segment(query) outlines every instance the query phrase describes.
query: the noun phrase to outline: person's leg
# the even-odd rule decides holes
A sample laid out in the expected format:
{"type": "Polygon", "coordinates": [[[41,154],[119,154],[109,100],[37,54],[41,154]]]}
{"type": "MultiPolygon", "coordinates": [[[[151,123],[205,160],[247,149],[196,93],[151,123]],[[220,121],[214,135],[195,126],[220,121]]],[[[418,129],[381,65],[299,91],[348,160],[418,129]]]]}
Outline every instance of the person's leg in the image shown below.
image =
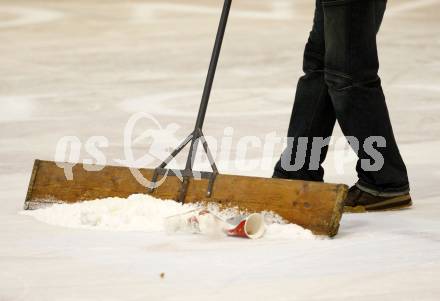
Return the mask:
{"type": "Polygon", "coordinates": [[[345,136],[357,137],[359,144],[357,171],[359,179],[357,187],[363,191],[378,196],[390,196],[404,194],[409,191],[407,172],[395,140],[378,72],[379,67],[376,43],[376,34],[380,25],[385,8],[385,0],[323,0],[326,54],[325,59],[325,78],[333,104],[337,119],[345,136]],[[366,163],[373,161],[363,147],[367,139],[372,136],[385,138],[386,147],[376,149],[382,154],[384,161],[383,167],[378,170],[368,170],[366,163]]]}
{"type": "Polygon", "coordinates": [[[324,172],[320,164],[325,158],[328,148],[324,147],[322,150],[318,166],[315,170],[309,170],[310,160],[311,155],[310,150],[313,137],[327,137],[331,136],[335,121],[335,117],[330,98],[327,91],[327,87],[324,81],[324,57],[325,53],[324,30],[324,21],[322,5],[322,0],[317,0],[316,5],[313,28],[311,32],[305,48],[304,55],[303,68],[305,75],[300,78],[297,87],[296,94],[288,131],[288,138],[291,142],[276,165],[273,176],[280,178],[296,179],[316,181],[322,181],[324,172]],[[298,170],[286,169],[284,165],[294,165],[295,160],[297,159],[298,143],[300,137],[308,137],[307,150],[304,163],[298,170]],[[282,164],[283,160],[286,164],[282,164]]]}

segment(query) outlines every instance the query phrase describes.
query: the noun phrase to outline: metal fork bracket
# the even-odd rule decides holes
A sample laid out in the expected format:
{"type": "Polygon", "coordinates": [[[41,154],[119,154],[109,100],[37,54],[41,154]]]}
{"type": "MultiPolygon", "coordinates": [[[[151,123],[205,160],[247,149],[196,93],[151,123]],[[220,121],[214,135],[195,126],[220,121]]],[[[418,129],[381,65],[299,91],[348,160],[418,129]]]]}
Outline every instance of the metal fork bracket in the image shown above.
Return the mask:
{"type": "Polygon", "coordinates": [[[200,179],[208,179],[207,197],[211,197],[213,190],[214,181],[219,172],[207,142],[201,130],[197,129],[193,133],[184,140],[161,164],[155,169],[149,189],[150,194],[155,191],[159,176],[175,176],[182,179],[181,189],[180,189],[178,201],[183,203],[185,198],[189,182],[191,178],[200,179]],[[209,161],[212,170],[211,172],[205,171],[193,171],[193,164],[196,155],[199,142],[201,143],[209,161]],[[191,141],[190,150],[187,160],[185,170],[171,169],[165,168],[185,146],[189,144],[191,141]]]}

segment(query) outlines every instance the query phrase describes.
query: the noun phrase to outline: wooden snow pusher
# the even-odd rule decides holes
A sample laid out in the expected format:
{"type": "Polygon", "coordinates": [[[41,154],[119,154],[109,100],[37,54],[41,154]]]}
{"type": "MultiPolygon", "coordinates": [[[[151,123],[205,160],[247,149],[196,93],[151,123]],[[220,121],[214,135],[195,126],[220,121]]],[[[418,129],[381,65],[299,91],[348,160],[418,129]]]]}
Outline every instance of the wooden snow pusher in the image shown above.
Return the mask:
{"type": "MultiPolygon", "coordinates": [[[[182,182],[171,170],[162,183],[151,192],[134,177],[130,168],[117,166],[105,166],[101,171],[86,171],[92,169],[79,163],[72,168],[73,180],[67,180],[64,173],[64,169],[54,162],[36,160],[34,166],[25,204],[25,209],[34,209],[54,203],[70,203],[110,197],[120,197],[125,198],[132,194],[141,193],[147,193],[157,198],[164,199],[170,199],[187,203],[202,202],[214,202],[226,206],[235,206],[251,212],[272,211],[280,215],[288,221],[309,229],[315,234],[333,236],[337,234],[343,207],[342,204],[348,188],[344,185],[292,180],[252,177],[218,174],[208,192],[212,174],[207,172],[201,173],[201,178],[186,177],[186,193],[182,199],[182,182]]],[[[146,179],[151,181],[157,169],[135,169],[146,179]]]]}
{"type": "Polygon", "coordinates": [[[333,236],[337,234],[343,209],[343,202],[346,196],[348,187],[344,185],[281,179],[252,177],[220,174],[217,168],[202,131],[205,116],[232,0],[225,0],[200,106],[195,127],[192,133],[155,169],[138,169],[120,166],[104,166],[100,167],[81,164],[73,165],[71,177],[66,177],[61,163],[36,160],[34,166],[25,202],[25,209],[34,209],[53,203],[70,203],[110,197],[127,197],[132,194],[143,193],[162,199],[172,199],[183,203],[204,202],[214,202],[226,206],[232,206],[252,212],[265,211],[273,211],[288,221],[299,225],[319,235],[333,236]],[[212,172],[193,172],[193,163],[200,141],[211,165],[212,172]],[[188,145],[190,145],[185,170],[174,170],[166,168],[170,161],[188,145]]]}

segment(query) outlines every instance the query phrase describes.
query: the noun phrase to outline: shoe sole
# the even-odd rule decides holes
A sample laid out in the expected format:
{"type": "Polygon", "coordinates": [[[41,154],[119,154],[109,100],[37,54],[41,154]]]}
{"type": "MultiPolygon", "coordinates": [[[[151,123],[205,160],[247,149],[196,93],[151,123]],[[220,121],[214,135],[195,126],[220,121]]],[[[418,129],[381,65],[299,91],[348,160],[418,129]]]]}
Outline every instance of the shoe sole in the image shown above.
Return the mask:
{"type": "Polygon", "coordinates": [[[351,213],[361,213],[375,211],[392,211],[405,209],[412,206],[412,201],[409,195],[405,195],[390,199],[380,202],[374,204],[362,206],[363,205],[355,206],[344,206],[344,212],[351,213]]]}

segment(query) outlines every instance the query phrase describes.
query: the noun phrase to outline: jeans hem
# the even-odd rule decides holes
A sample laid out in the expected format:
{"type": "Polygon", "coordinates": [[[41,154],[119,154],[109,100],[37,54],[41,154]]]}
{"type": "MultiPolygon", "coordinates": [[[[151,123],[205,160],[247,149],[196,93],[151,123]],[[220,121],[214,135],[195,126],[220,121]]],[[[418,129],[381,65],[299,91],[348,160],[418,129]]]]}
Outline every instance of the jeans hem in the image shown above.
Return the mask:
{"type": "Polygon", "coordinates": [[[408,194],[410,190],[408,185],[404,186],[401,188],[393,189],[379,190],[369,187],[358,181],[355,185],[357,188],[374,196],[383,197],[391,197],[403,195],[408,194]]]}
{"type": "Polygon", "coordinates": [[[272,175],[272,178],[284,179],[291,180],[296,180],[312,182],[324,182],[323,179],[319,178],[314,178],[311,176],[306,172],[296,171],[296,173],[295,174],[291,173],[287,173],[279,172],[281,171],[275,169],[272,175]]]}

